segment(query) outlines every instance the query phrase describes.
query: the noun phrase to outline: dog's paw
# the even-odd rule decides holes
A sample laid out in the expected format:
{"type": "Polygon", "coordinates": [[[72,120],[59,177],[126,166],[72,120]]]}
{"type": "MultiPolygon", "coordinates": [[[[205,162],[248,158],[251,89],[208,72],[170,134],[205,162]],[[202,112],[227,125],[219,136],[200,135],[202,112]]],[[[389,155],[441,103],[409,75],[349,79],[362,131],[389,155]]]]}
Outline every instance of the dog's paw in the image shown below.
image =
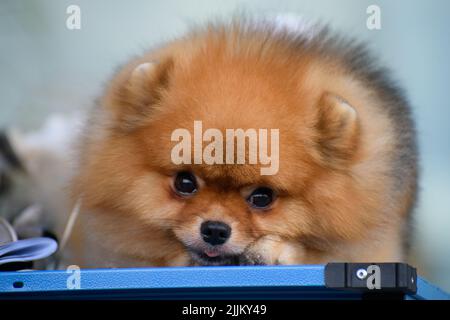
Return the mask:
{"type": "Polygon", "coordinates": [[[279,237],[275,237],[264,237],[252,244],[242,256],[240,265],[285,265],[300,264],[304,263],[305,251],[301,244],[289,240],[285,240],[279,237]]]}

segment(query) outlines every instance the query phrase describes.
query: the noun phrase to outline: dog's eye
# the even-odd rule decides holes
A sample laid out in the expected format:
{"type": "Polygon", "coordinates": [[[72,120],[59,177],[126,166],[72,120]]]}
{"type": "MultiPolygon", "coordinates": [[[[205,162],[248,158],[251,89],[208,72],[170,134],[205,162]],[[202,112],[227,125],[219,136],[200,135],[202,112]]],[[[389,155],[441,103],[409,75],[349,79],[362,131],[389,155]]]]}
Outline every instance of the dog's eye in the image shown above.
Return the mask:
{"type": "Polygon", "coordinates": [[[175,191],[179,194],[183,196],[188,196],[193,194],[197,192],[197,182],[195,177],[192,173],[188,172],[179,172],[176,176],[174,181],[174,185],[175,191]]]}
{"type": "Polygon", "coordinates": [[[260,209],[264,209],[268,207],[273,201],[274,199],[274,195],[273,190],[267,187],[259,187],[253,191],[247,199],[247,201],[252,207],[260,209]]]}

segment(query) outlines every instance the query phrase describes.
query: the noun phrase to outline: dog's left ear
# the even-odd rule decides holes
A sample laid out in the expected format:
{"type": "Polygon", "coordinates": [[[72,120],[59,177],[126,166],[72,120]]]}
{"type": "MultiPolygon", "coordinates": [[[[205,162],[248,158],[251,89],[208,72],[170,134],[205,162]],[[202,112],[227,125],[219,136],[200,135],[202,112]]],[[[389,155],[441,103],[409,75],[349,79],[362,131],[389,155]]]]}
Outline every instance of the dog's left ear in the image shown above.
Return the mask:
{"type": "Polygon", "coordinates": [[[173,64],[171,59],[166,59],[162,61],[136,62],[127,66],[114,78],[104,97],[103,104],[113,115],[119,126],[123,128],[130,129],[134,128],[145,116],[149,115],[154,107],[160,99],[162,91],[168,86],[170,71],[173,64]]]}
{"type": "Polygon", "coordinates": [[[329,93],[325,93],[321,98],[319,102],[318,115],[316,127],[318,131],[318,146],[321,157],[328,165],[339,166],[351,160],[357,148],[358,144],[360,130],[358,114],[354,107],[342,97],[329,93]]]}

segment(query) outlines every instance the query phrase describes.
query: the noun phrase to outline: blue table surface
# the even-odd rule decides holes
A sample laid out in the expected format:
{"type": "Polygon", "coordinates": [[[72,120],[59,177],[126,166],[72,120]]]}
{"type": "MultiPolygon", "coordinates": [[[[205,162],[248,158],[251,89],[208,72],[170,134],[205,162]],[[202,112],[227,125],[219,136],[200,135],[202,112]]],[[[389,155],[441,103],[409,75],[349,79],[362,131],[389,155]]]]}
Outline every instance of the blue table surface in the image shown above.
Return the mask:
{"type": "MultiPolygon", "coordinates": [[[[341,291],[324,287],[324,265],[308,265],[306,266],[247,266],[225,267],[185,267],[151,268],[101,269],[82,269],[79,274],[79,288],[71,289],[67,282],[74,276],[73,272],[63,271],[40,271],[0,272],[0,299],[19,298],[65,299],[69,298],[156,299],[172,298],[177,299],[360,299],[362,294],[352,291],[341,291]]],[[[408,299],[440,299],[450,300],[450,295],[431,284],[419,276],[417,294],[404,297],[408,299]]]]}

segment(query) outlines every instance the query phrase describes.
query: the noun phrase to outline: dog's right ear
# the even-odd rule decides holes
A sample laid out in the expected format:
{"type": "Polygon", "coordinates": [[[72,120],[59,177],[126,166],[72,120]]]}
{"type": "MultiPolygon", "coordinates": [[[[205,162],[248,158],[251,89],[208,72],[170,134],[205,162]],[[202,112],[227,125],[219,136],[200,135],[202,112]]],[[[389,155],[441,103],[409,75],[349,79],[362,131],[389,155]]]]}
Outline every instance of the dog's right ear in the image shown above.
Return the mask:
{"type": "Polygon", "coordinates": [[[150,115],[152,108],[160,99],[162,91],[168,86],[169,82],[170,70],[172,69],[173,63],[171,59],[163,61],[155,61],[134,63],[126,67],[114,78],[105,95],[102,104],[112,112],[118,126],[128,130],[135,128],[146,116],[150,115]]]}

